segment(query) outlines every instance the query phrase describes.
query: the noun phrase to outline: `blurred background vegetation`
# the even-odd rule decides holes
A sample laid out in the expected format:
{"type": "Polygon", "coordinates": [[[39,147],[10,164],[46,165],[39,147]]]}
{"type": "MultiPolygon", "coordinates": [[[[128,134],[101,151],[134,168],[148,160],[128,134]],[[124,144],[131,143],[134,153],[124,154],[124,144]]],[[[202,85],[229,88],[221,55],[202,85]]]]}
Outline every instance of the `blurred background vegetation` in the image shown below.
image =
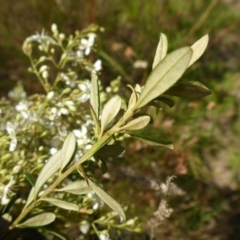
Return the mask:
{"type": "MultiPolygon", "coordinates": [[[[103,60],[103,70],[100,78],[104,85],[108,86],[112,80],[118,76],[122,77],[123,86],[129,83],[144,83],[151,67],[160,32],[164,33],[168,36],[170,50],[193,44],[199,38],[208,33],[211,39],[204,56],[186,72],[184,79],[201,81],[213,91],[212,95],[200,100],[177,99],[174,108],[165,108],[156,120],[151,131],[165,139],[172,140],[175,146],[173,151],[158,148],[148,147],[138,142],[128,142],[125,158],[114,164],[109,163],[110,169],[110,179],[103,179],[105,188],[109,192],[120,202],[129,206],[127,213],[130,217],[136,215],[144,222],[150,219],[158,206],[160,196],[146,184],[147,180],[165,181],[167,176],[176,175],[175,183],[186,192],[184,196],[170,199],[170,204],[174,211],[170,219],[156,229],[156,239],[187,239],[202,240],[206,239],[227,240],[240,239],[240,139],[239,109],[240,95],[240,36],[240,2],[236,0],[213,0],[209,1],[195,0],[190,1],[156,0],[109,1],[99,0],[50,0],[46,1],[28,0],[22,1],[2,0],[0,12],[0,93],[3,97],[15,86],[18,81],[22,81],[29,94],[43,91],[41,87],[27,71],[29,61],[22,52],[21,46],[25,38],[42,29],[49,31],[52,23],[56,23],[61,31],[69,34],[82,29],[95,22],[106,30],[100,34],[98,40],[99,58],[103,60]],[[148,68],[133,68],[134,63],[138,60],[147,61],[148,68]]],[[[147,239],[146,234],[132,235],[128,239],[147,239]]],[[[123,94],[129,94],[126,89],[122,88],[123,94]]]]}

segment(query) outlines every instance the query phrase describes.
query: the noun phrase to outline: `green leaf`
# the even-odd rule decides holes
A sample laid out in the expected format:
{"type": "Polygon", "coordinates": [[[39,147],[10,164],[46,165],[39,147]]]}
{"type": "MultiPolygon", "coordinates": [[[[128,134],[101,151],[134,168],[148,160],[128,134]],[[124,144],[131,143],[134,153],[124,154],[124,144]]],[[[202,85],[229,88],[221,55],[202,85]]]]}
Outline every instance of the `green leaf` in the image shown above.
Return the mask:
{"type": "Polygon", "coordinates": [[[98,120],[99,116],[99,112],[100,104],[99,95],[99,91],[98,78],[96,74],[94,73],[92,73],[91,80],[90,98],[90,103],[97,117],[98,120]]]}
{"type": "Polygon", "coordinates": [[[135,107],[137,100],[137,94],[135,90],[131,85],[127,85],[130,89],[131,87],[132,93],[129,100],[128,105],[128,109],[131,109],[135,107]]]}
{"type": "Polygon", "coordinates": [[[114,118],[118,113],[121,107],[121,99],[120,97],[116,95],[107,102],[104,107],[102,112],[101,123],[101,130],[103,131],[107,126],[114,118]]]}
{"type": "Polygon", "coordinates": [[[123,153],[125,151],[124,147],[120,146],[122,145],[116,144],[112,144],[114,145],[106,145],[99,150],[96,154],[97,156],[105,158],[106,157],[116,157],[123,153]]]}
{"type": "Polygon", "coordinates": [[[125,112],[126,111],[128,106],[127,105],[126,99],[125,99],[121,97],[121,110],[122,108],[125,112]]]}
{"type": "Polygon", "coordinates": [[[142,134],[138,133],[132,132],[127,134],[129,134],[129,135],[138,139],[141,141],[153,146],[161,146],[166,147],[170,149],[173,149],[174,148],[172,143],[169,142],[158,138],[142,134]]]}
{"type": "Polygon", "coordinates": [[[157,98],[153,101],[155,102],[159,101],[164,103],[167,104],[171,109],[174,105],[174,101],[171,99],[166,97],[162,97],[162,96],[157,98]]]}
{"type": "Polygon", "coordinates": [[[188,65],[192,55],[192,51],[190,47],[185,47],[171,53],[164,58],[153,70],[148,78],[144,88],[143,89],[137,102],[136,107],[140,108],[144,106],[148,103],[162,94],[167,90],[174,84],[175,84],[185,71],[188,65]]]}
{"type": "Polygon", "coordinates": [[[42,201],[46,201],[50,203],[63,209],[75,211],[79,211],[79,206],[76,204],[65,201],[59,199],[51,198],[44,198],[40,200],[42,201]]]}
{"type": "Polygon", "coordinates": [[[90,105],[92,117],[95,124],[94,128],[93,128],[95,136],[98,137],[100,133],[100,124],[98,119],[96,115],[94,110],[93,109],[91,105],[90,105]]]}
{"type": "Polygon", "coordinates": [[[74,133],[70,132],[64,142],[61,152],[61,167],[60,171],[61,171],[65,168],[72,158],[74,154],[76,147],[76,139],[74,133]]]}
{"type": "Polygon", "coordinates": [[[206,35],[204,36],[192,45],[191,48],[193,51],[193,53],[190,61],[188,65],[188,67],[192,65],[197,60],[201,57],[207,46],[208,45],[209,37],[210,36],[206,35]]]}
{"type": "Polygon", "coordinates": [[[77,195],[86,194],[90,192],[92,192],[92,188],[90,188],[87,184],[87,182],[83,180],[78,180],[80,181],[76,181],[71,183],[64,187],[60,189],[55,189],[55,191],[62,192],[66,192],[77,195]]]}
{"type": "Polygon", "coordinates": [[[24,222],[20,224],[17,225],[18,228],[35,227],[38,227],[43,226],[49,224],[54,221],[56,217],[54,213],[46,212],[41,214],[40,214],[28,219],[24,222]]]}
{"type": "Polygon", "coordinates": [[[167,37],[162,33],[160,35],[160,39],[158,44],[156,52],[153,63],[152,68],[153,70],[159,62],[166,56],[168,47],[167,37]]]}
{"type": "Polygon", "coordinates": [[[62,240],[67,240],[65,237],[60,234],[56,232],[45,228],[44,231],[45,232],[50,233],[48,234],[53,235],[62,240]]]}
{"type": "Polygon", "coordinates": [[[211,94],[211,91],[204,85],[199,82],[195,81],[190,81],[192,82],[180,83],[170,88],[165,94],[173,96],[189,98],[197,98],[204,97],[211,94]]]}
{"type": "Polygon", "coordinates": [[[43,167],[39,175],[35,185],[35,191],[34,195],[36,196],[38,192],[44,183],[48,181],[56,172],[57,171],[60,169],[61,165],[61,150],[59,151],[51,157],[43,167]]]}
{"type": "Polygon", "coordinates": [[[136,118],[129,122],[127,124],[120,128],[120,130],[124,130],[128,131],[137,130],[141,129],[147,126],[151,119],[150,116],[142,116],[137,118],[136,118]]]}
{"type": "Polygon", "coordinates": [[[102,173],[103,174],[107,173],[108,170],[107,165],[103,158],[97,157],[96,156],[94,157],[96,161],[98,166],[100,169],[102,173]]]}
{"type": "Polygon", "coordinates": [[[107,193],[95,183],[89,179],[89,184],[90,186],[98,196],[100,198],[111,208],[123,219],[124,222],[126,219],[125,214],[122,208],[119,203],[115,200],[107,193]]]}
{"type": "Polygon", "coordinates": [[[36,186],[35,185],[36,180],[32,175],[28,173],[24,173],[24,176],[28,182],[29,182],[32,187],[36,186]]]}
{"type": "Polygon", "coordinates": [[[24,207],[24,209],[34,200],[35,196],[35,187],[32,187],[32,188],[28,196],[28,198],[24,207]]]}

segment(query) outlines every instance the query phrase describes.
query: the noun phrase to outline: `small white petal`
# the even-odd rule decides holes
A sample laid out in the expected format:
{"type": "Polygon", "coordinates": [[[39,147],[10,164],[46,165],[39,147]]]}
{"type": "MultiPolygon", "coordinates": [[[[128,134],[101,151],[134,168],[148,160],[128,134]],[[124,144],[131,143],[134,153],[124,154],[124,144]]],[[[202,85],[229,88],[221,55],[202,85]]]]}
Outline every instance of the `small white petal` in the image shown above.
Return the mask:
{"type": "Polygon", "coordinates": [[[45,80],[46,79],[49,77],[48,70],[47,72],[46,70],[42,72],[42,76],[45,80]]]}
{"type": "Polygon", "coordinates": [[[50,154],[53,155],[58,151],[56,148],[51,148],[50,150],[50,154]]]}
{"type": "Polygon", "coordinates": [[[53,33],[57,31],[58,29],[56,24],[54,24],[56,23],[52,24],[51,29],[53,33]]]}
{"type": "Polygon", "coordinates": [[[66,115],[70,114],[69,113],[68,109],[64,108],[61,108],[60,110],[61,114],[66,115]]]}
{"type": "Polygon", "coordinates": [[[90,224],[88,222],[84,222],[80,224],[82,225],[79,226],[80,233],[81,231],[83,234],[87,234],[90,228],[90,224]]]}
{"type": "Polygon", "coordinates": [[[50,100],[54,97],[54,92],[52,91],[47,94],[47,99],[50,100]]]}

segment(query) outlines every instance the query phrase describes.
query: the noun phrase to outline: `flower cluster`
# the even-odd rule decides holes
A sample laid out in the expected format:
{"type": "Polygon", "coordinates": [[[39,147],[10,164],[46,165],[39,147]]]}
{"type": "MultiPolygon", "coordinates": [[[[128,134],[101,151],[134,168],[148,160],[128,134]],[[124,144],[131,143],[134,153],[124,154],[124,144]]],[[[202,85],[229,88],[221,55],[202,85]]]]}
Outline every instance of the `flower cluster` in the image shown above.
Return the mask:
{"type": "MultiPolygon", "coordinates": [[[[27,38],[23,45],[23,50],[30,60],[31,66],[28,70],[34,74],[41,84],[46,93],[42,94],[28,95],[25,91],[20,81],[15,88],[8,93],[8,99],[4,98],[0,99],[0,143],[1,147],[0,158],[0,183],[0,210],[4,208],[10,201],[17,191],[24,189],[29,189],[29,184],[37,175],[42,167],[50,156],[55,154],[62,146],[64,140],[70,131],[74,132],[77,142],[77,148],[75,156],[76,160],[82,156],[86,151],[92,147],[93,139],[93,123],[88,102],[90,98],[90,89],[91,85],[90,76],[92,72],[98,75],[102,68],[100,58],[92,62],[89,57],[94,51],[96,43],[96,36],[97,27],[93,26],[81,32],[76,32],[74,36],[65,37],[65,34],[59,32],[57,27],[54,23],[52,26],[52,36],[43,30],[27,38]]],[[[88,233],[92,223],[95,219],[92,213],[102,211],[103,202],[94,194],[92,193],[82,197],[82,212],[88,215],[86,224],[79,223],[79,231],[83,233],[88,233]]],[[[101,105],[111,97],[118,91],[121,79],[113,80],[107,91],[101,91],[101,105]]],[[[98,233],[99,239],[110,239],[106,230],[99,231],[95,229],[98,233]]],[[[16,201],[23,206],[26,200],[26,196],[21,195],[16,201]]],[[[62,184],[62,186],[76,178],[77,174],[73,174],[70,178],[65,180],[62,184]]],[[[19,207],[12,207],[11,211],[19,212],[19,207]]],[[[59,193],[55,193],[55,197],[64,197],[59,193]]],[[[75,201],[74,197],[69,197],[68,201],[75,201]]],[[[104,222],[106,229],[109,228],[108,223],[104,222]]],[[[101,82],[99,80],[99,88],[102,90],[101,82]]],[[[96,164],[92,157],[91,164],[96,164]]],[[[48,188],[48,182],[43,188],[48,188]]],[[[49,179],[50,184],[53,179],[49,179]]]]}

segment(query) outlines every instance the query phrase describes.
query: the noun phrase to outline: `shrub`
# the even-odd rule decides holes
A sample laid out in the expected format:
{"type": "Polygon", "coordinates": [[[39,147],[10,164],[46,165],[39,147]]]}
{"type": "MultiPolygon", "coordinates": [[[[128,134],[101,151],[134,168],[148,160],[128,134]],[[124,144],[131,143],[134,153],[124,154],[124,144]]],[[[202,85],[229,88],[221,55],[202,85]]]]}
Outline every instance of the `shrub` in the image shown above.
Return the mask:
{"type": "MultiPolygon", "coordinates": [[[[175,104],[170,96],[195,98],[207,96],[210,92],[205,86],[198,82],[188,81],[178,81],[189,66],[193,64],[202,54],[207,46],[208,36],[206,35],[190,47],[185,47],[172,52],[167,55],[167,37],[161,33],[151,72],[144,87],[137,84],[135,86],[127,85],[131,93],[129,99],[118,95],[120,79],[113,80],[108,91],[104,89],[99,79],[101,68],[101,60],[94,61],[94,53],[97,49],[95,42],[97,33],[102,29],[94,25],[67,37],[53,23],[51,36],[43,31],[27,38],[23,45],[23,50],[30,60],[31,66],[28,71],[33,73],[41,84],[45,93],[28,95],[24,90],[21,82],[8,94],[8,98],[2,98],[0,112],[2,117],[0,138],[1,150],[1,161],[0,178],[2,183],[0,187],[2,212],[1,224],[2,228],[0,233],[2,237],[11,236],[15,234],[37,234],[29,231],[19,229],[36,228],[46,236],[52,234],[64,239],[63,234],[71,238],[67,231],[70,226],[75,225],[87,240],[90,235],[95,234],[101,239],[109,239],[109,233],[112,228],[134,231],[141,231],[141,225],[136,218],[126,220],[124,208],[117,201],[104,191],[95,178],[97,169],[101,169],[103,174],[107,172],[107,159],[119,157],[125,151],[121,143],[126,138],[132,137],[151,145],[166,147],[172,149],[173,145],[169,141],[164,141],[157,136],[150,136],[142,130],[152,122],[157,115],[163,103],[171,107],[175,104]],[[112,212],[106,212],[100,206],[104,203],[111,208],[112,212]],[[115,215],[120,215],[120,222],[116,219],[115,215]],[[45,226],[52,223],[49,228],[45,226]]],[[[156,186],[163,194],[163,198],[155,215],[150,221],[152,229],[160,224],[171,212],[167,205],[167,197],[171,189],[171,177],[165,185],[156,186]]]]}

